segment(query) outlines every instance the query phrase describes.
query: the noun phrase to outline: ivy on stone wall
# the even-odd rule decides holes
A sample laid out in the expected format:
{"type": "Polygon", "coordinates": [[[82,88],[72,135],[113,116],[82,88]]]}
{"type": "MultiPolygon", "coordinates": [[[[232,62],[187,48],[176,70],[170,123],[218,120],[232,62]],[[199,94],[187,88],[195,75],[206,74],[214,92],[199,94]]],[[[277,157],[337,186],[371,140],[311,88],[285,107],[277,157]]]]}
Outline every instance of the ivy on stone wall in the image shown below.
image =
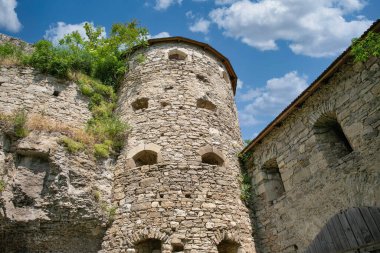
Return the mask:
{"type": "Polygon", "coordinates": [[[352,40],[351,51],[350,50],[351,55],[353,55],[355,63],[356,62],[363,62],[367,60],[371,57],[379,57],[380,55],[380,34],[371,31],[363,38],[355,38],[352,40]]]}

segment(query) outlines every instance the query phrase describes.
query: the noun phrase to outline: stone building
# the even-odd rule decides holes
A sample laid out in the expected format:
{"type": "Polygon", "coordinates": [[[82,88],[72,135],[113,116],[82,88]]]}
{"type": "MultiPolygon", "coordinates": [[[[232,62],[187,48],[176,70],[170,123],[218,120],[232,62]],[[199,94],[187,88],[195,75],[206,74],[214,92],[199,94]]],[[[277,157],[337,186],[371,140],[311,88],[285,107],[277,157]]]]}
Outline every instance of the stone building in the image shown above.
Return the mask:
{"type": "MultiPolygon", "coordinates": [[[[125,140],[125,146],[118,158],[97,160],[85,151],[70,155],[60,143],[62,133],[73,128],[81,132],[92,115],[88,108],[89,100],[81,94],[75,83],[40,73],[32,68],[20,66],[0,66],[0,116],[23,109],[36,126],[25,138],[15,138],[0,121],[0,238],[0,252],[12,253],[39,252],[86,253],[99,252],[158,253],[185,252],[189,253],[322,252],[354,252],[358,247],[373,253],[380,241],[380,172],[379,168],[380,84],[379,58],[373,58],[365,63],[353,63],[348,50],[344,53],[255,139],[243,149],[234,100],[237,77],[228,59],[207,44],[180,37],[150,39],[148,48],[136,49],[129,62],[129,71],[118,92],[119,97],[116,113],[133,128],[125,140]],[[331,251],[319,245],[326,234],[324,227],[334,226],[336,218],[345,215],[360,223],[357,213],[369,227],[358,226],[365,238],[356,237],[356,245],[331,251]],[[248,158],[247,169],[252,178],[253,196],[251,210],[241,201],[239,152],[248,158]],[[108,216],[113,208],[115,212],[113,219],[108,216]],[[141,53],[146,60],[139,61],[141,53]]],[[[0,40],[19,44],[21,41],[1,35],[0,40]]],[[[380,27],[378,22],[369,29],[378,32],[380,27]]]]}
{"type": "MultiPolygon", "coordinates": [[[[250,157],[247,168],[251,176],[254,191],[253,206],[255,229],[254,236],[258,252],[360,252],[379,252],[380,248],[380,140],[379,136],[380,124],[380,57],[374,57],[364,63],[354,63],[349,49],[340,56],[296,99],[241,152],[250,157]]],[[[376,22],[369,30],[380,32],[380,22],[376,22]]]]}

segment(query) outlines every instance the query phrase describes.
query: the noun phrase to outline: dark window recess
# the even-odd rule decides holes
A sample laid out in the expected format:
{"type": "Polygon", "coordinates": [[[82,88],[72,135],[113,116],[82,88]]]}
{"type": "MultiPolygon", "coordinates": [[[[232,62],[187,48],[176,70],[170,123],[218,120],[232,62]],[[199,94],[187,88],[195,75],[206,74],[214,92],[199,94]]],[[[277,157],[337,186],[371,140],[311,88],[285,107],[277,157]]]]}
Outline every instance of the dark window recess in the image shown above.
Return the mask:
{"type": "Polygon", "coordinates": [[[137,253],[153,252],[161,252],[161,241],[157,239],[150,239],[142,241],[135,245],[135,248],[137,253]]]}
{"type": "Polygon", "coordinates": [[[60,95],[60,91],[56,90],[53,91],[53,96],[59,97],[58,96],[60,95]]]}
{"type": "Polygon", "coordinates": [[[165,101],[162,101],[161,103],[160,101],[161,107],[165,107],[169,105],[169,103],[165,101]]]}
{"type": "Polygon", "coordinates": [[[205,76],[198,74],[196,76],[197,79],[203,82],[204,82],[208,83],[209,81],[205,76]]]}
{"type": "Polygon", "coordinates": [[[137,99],[131,104],[134,111],[142,109],[144,109],[148,108],[148,103],[149,99],[147,98],[141,98],[137,99]]]}
{"type": "Polygon", "coordinates": [[[314,126],[314,131],[316,135],[317,145],[318,143],[318,149],[325,153],[326,157],[329,159],[333,159],[340,158],[345,156],[353,151],[353,149],[341,126],[337,120],[334,113],[330,113],[322,116],[318,119],[314,126]]]}
{"type": "Polygon", "coordinates": [[[191,198],[191,194],[188,193],[186,194],[185,195],[186,198],[191,198]]]}
{"type": "Polygon", "coordinates": [[[178,51],[174,52],[173,52],[169,54],[169,60],[185,60],[187,56],[186,54],[178,51]]]}
{"type": "Polygon", "coordinates": [[[157,153],[153,151],[147,150],[143,150],[135,155],[133,158],[133,159],[137,168],[138,167],[145,165],[152,165],[157,163],[157,153]]]}
{"type": "Polygon", "coordinates": [[[284,194],[285,190],[282,179],[277,162],[275,158],[268,160],[262,167],[262,169],[266,175],[266,179],[264,181],[264,185],[266,190],[265,194],[265,198],[267,201],[271,201],[275,200],[284,194]]]}
{"type": "Polygon", "coordinates": [[[184,250],[184,246],[180,243],[173,243],[172,246],[173,250],[172,251],[173,253],[176,252],[183,252],[184,250]]]}
{"type": "Polygon", "coordinates": [[[202,156],[202,163],[206,163],[212,165],[214,165],[223,166],[224,162],[224,160],[216,154],[212,152],[210,152],[203,155],[202,156]]]}
{"type": "Polygon", "coordinates": [[[218,251],[218,253],[238,253],[238,252],[240,245],[237,243],[230,240],[224,240],[220,242],[217,247],[218,251]]]}
{"type": "Polygon", "coordinates": [[[203,98],[199,98],[197,101],[197,108],[201,108],[213,111],[217,110],[216,109],[216,105],[212,103],[212,102],[208,100],[203,98]]]}

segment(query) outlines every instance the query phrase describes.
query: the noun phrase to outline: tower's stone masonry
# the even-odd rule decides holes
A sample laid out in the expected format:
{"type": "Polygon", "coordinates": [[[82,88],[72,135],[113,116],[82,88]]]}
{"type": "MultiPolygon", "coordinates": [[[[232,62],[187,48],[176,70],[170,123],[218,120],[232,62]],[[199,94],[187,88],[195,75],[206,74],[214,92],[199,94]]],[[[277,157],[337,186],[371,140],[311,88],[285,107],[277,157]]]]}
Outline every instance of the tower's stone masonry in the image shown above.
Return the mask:
{"type": "Polygon", "coordinates": [[[364,64],[348,61],[336,70],[330,78],[324,81],[320,88],[297,109],[250,150],[252,159],[249,168],[255,193],[254,206],[256,221],[255,240],[260,253],[287,252],[303,252],[330,218],[341,211],[351,207],[380,206],[380,140],[379,136],[380,124],[380,83],[379,58],[373,58],[364,64]],[[338,124],[341,128],[340,135],[333,134],[338,124]],[[280,176],[276,178],[273,167],[277,167],[280,176]],[[281,190],[280,179],[284,185],[281,190]]]}
{"type": "Polygon", "coordinates": [[[224,66],[218,59],[198,46],[187,43],[170,42],[157,44],[136,52],[135,57],[130,63],[131,68],[121,89],[118,110],[122,118],[132,126],[125,149],[118,161],[115,170],[114,193],[113,201],[119,208],[113,225],[108,231],[103,245],[104,252],[144,252],[141,247],[146,242],[149,249],[149,242],[156,238],[162,245],[162,252],[218,252],[218,244],[220,252],[235,247],[240,252],[254,252],[248,210],[239,198],[239,166],[237,155],[242,146],[231,85],[224,66]],[[139,64],[136,59],[141,52],[146,59],[139,64]],[[139,163],[149,158],[155,161],[146,165],[139,163]]]}

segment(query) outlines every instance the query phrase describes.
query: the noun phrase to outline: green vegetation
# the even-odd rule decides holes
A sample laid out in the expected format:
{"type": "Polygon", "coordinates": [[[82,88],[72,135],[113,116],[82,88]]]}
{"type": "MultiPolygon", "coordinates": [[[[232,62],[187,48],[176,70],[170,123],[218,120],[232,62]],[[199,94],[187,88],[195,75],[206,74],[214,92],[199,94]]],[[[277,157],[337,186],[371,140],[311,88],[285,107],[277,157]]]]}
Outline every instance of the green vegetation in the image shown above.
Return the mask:
{"type": "Polygon", "coordinates": [[[363,62],[367,60],[371,57],[379,57],[380,55],[380,34],[370,31],[365,37],[361,39],[355,38],[352,41],[351,49],[351,53],[354,57],[354,61],[357,62],[363,62]]]}
{"type": "Polygon", "coordinates": [[[119,23],[113,25],[109,37],[104,37],[104,31],[99,27],[96,28],[87,23],[84,26],[87,38],[83,38],[77,31],[65,36],[64,39],[60,40],[59,45],[55,46],[49,41],[41,40],[35,44],[35,50],[28,61],[30,65],[40,70],[40,71],[61,77],[69,77],[70,72],[80,72],[98,80],[106,85],[117,87],[127,70],[126,58],[135,46],[147,46],[146,37],[148,33],[145,28],[139,27],[137,23],[135,21],[125,24],[119,23]]]}
{"type": "Polygon", "coordinates": [[[240,196],[241,200],[245,202],[247,204],[250,202],[252,195],[251,179],[248,174],[247,172],[243,172],[241,176],[241,192],[240,196]]]}
{"type": "Polygon", "coordinates": [[[23,138],[27,136],[28,135],[28,131],[26,127],[27,120],[27,116],[25,110],[21,110],[15,114],[13,119],[14,131],[16,137],[23,138]]]}
{"type": "Polygon", "coordinates": [[[4,114],[0,114],[0,119],[1,127],[4,131],[8,132],[12,132],[16,137],[21,138],[26,137],[29,133],[27,128],[26,126],[27,120],[27,116],[25,110],[21,110],[9,115],[4,114]]]}
{"type": "Polygon", "coordinates": [[[23,44],[21,47],[10,43],[5,43],[0,45],[0,64],[5,65],[18,65],[24,63],[25,59],[25,55],[23,52],[23,44]]]}
{"type": "Polygon", "coordinates": [[[5,182],[2,180],[0,180],[0,194],[3,190],[4,192],[4,190],[6,186],[5,182]]]}
{"type": "MultiPolygon", "coordinates": [[[[109,37],[104,37],[104,31],[99,27],[94,27],[87,23],[83,26],[86,32],[86,38],[82,37],[77,31],[65,36],[56,46],[49,41],[43,39],[34,45],[34,51],[29,55],[23,52],[22,48],[9,44],[0,45],[0,64],[7,60],[9,64],[13,63],[29,65],[41,71],[61,78],[65,78],[75,81],[79,86],[80,91],[90,99],[89,108],[92,113],[92,117],[88,122],[86,132],[92,136],[95,141],[94,145],[83,144],[81,140],[65,137],[61,139],[61,143],[72,153],[83,150],[85,146],[94,150],[95,157],[105,158],[114,153],[120,151],[123,145],[128,125],[124,123],[113,113],[116,106],[117,95],[115,91],[127,71],[127,61],[134,47],[147,46],[147,30],[139,26],[136,21],[124,24],[120,23],[113,25],[109,37]]],[[[25,127],[26,117],[25,113],[15,116],[14,129],[17,137],[24,137],[28,134],[25,127]]],[[[137,62],[144,61],[144,55],[137,55],[137,62]]]]}
{"type": "Polygon", "coordinates": [[[85,147],[85,145],[80,142],[78,142],[68,137],[65,136],[61,138],[60,141],[66,148],[69,153],[75,153],[84,149],[85,147]]]}

